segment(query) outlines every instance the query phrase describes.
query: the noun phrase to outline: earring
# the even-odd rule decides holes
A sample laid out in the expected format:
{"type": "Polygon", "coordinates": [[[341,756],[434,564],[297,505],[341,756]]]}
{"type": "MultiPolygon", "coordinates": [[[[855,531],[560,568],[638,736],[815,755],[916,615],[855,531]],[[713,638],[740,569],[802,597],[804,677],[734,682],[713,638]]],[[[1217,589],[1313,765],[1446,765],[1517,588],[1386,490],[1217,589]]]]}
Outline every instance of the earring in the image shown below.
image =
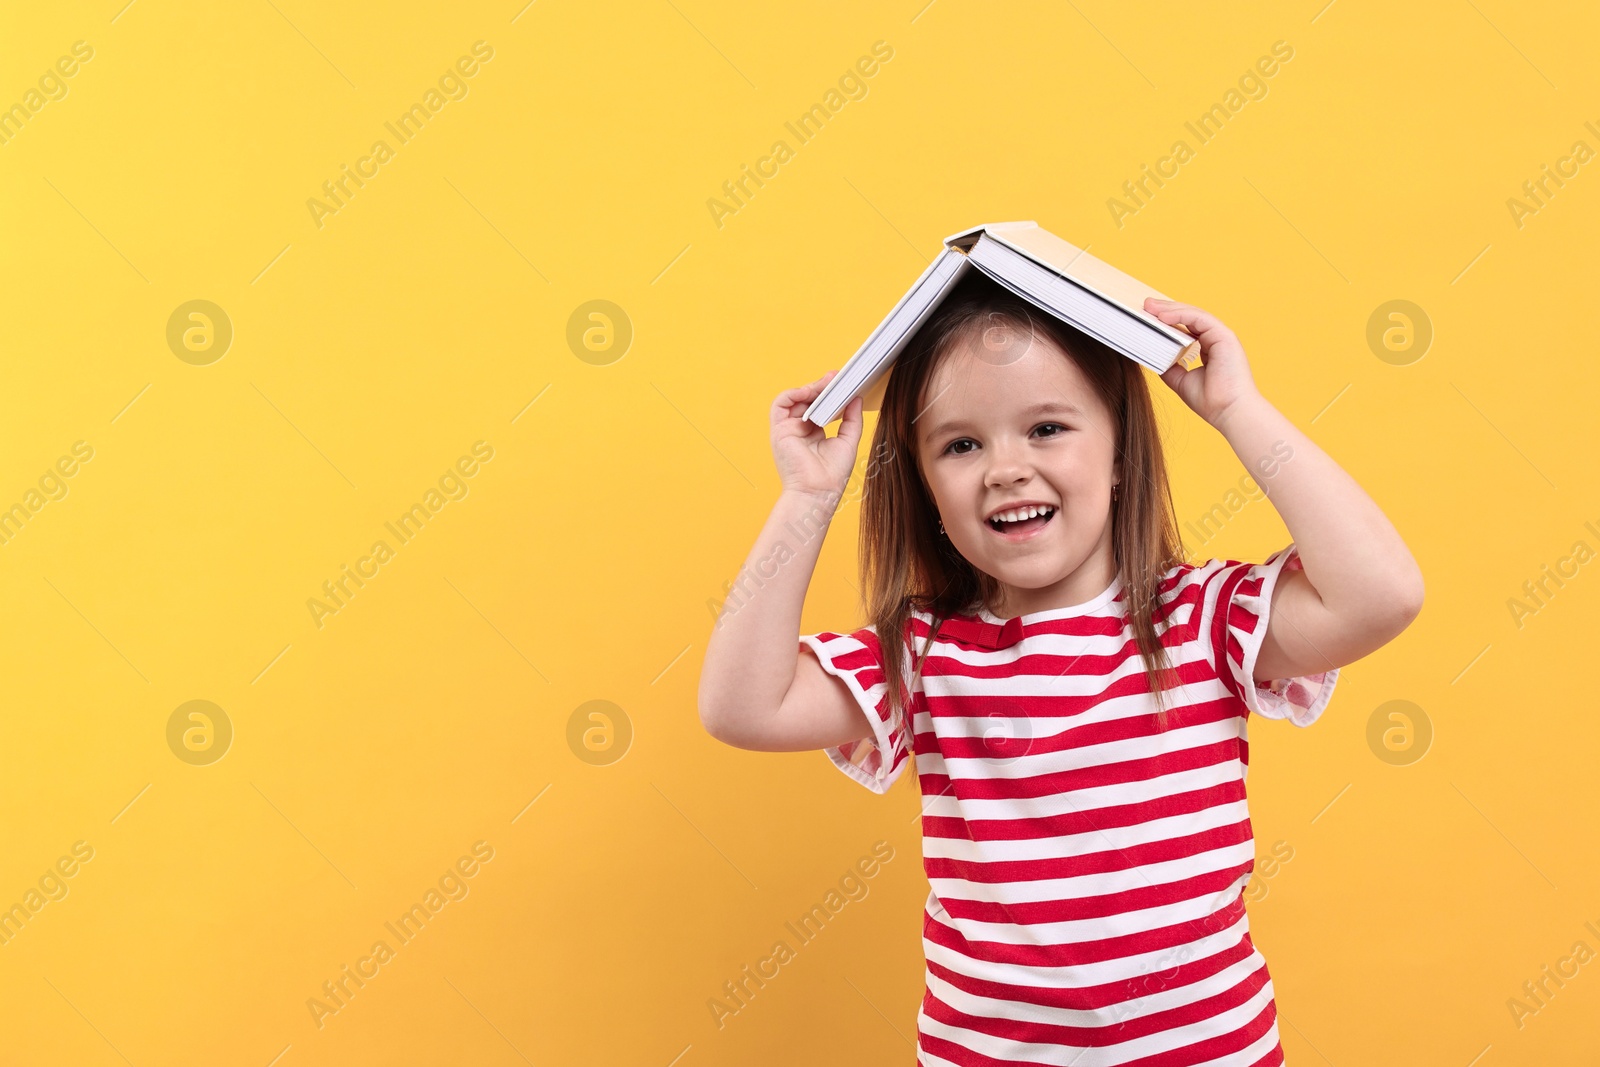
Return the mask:
{"type": "Polygon", "coordinates": [[[940,535],[945,535],[945,530],[941,518],[938,523],[940,535]]]}
{"type": "Polygon", "coordinates": [[[1114,503],[1118,500],[1118,483],[1114,483],[1111,489],[1111,498],[1114,503]]]}

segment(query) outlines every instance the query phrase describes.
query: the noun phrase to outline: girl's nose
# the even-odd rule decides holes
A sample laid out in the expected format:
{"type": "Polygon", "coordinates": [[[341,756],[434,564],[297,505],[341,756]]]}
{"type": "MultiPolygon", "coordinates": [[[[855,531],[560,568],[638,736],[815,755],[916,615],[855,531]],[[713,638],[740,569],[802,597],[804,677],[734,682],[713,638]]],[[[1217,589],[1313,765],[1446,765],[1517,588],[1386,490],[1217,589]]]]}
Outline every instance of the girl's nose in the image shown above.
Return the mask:
{"type": "Polygon", "coordinates": [[[988,481],[988,485],[993,488],[1008,488],[1024,484],[1030,480],[1030,475],[1023,472],[1006,471],[993,474],[988,481]]]}
{"type": "Polygon", "coordinates": [[[992,448],[990,454],[991,460],[986,479],[988,484],[998,487],[1009,486],[1028,479],[1031,475],[1031,468],[1023,455],[1019,446],[998,441],[992,448]]]}

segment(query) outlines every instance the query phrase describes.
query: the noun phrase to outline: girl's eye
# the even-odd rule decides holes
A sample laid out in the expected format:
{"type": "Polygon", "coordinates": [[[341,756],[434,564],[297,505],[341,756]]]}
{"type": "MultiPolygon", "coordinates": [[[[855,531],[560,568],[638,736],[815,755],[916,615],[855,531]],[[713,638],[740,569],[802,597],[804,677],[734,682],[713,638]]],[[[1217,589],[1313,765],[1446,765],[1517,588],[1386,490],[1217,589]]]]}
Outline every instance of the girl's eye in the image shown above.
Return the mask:
{"type": "MultiPolygon", "coordinates": [[[[977,449],[979,444],[969,437],[958,437],[943,449],[946,456],[963,456],[971,451],[971,448],[963,448],[963,445],[970,445],[977,449]]],[[[1066,434],[1067,428],[1056,422],[1041,422],[1034,429],[1035,434],[1039,434],[1043,437],[1055,437],[1059,434],[1066,434]]]]}

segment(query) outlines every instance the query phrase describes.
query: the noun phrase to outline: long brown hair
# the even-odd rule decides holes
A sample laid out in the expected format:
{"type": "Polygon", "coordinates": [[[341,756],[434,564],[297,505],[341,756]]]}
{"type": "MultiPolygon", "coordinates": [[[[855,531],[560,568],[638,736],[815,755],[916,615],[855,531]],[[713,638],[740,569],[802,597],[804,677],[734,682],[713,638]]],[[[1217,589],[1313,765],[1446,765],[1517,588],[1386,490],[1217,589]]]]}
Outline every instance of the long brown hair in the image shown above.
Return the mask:
{"type": "Polygon", "coordinates": [[[890,369],[870,454],[889,457],[864,483],[858,563],[868,618],[879,636],[885,663],[892,724],[900,725],[911,699],[904,687],[904,633],[913,608],[932,615],[932,627],[912,674],[913,689],[935,635],[945,620],[996,602],[1001,583],[972,566],[938,530],[938,515],[922,474],[914,423],[921,410],[924,387],[944,358],[973,333],[1002,322],[1028,336],[1043,333],[1075,362],[1115,420],[1114,441],[1123,471],[1111,513],[1113,552],[1123,591],[1124,611],[1132,626],[1161,728],[1167,726],[1163,692],[1177,683],[1155,625],[1162,574],[1185,559],[1154,409],[1140,365],[1037,308],[972,269],[910,340],[890,369]]]}

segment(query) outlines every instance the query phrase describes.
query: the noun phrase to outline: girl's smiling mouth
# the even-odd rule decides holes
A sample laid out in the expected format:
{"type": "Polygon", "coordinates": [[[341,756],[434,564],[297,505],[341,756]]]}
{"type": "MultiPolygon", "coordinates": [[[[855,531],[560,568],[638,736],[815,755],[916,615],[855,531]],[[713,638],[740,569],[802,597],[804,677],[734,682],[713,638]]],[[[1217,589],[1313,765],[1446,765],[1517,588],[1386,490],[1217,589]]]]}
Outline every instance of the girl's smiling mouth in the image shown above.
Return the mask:
{"type": "Polygon", "coordinates": [[[1025,541],[1041,532],[1053,518],[1058,509],[1053,505],[1025,505],[1001,510],[985,520],[985,524],[1000,537],[1012,542],[1025,541]],[[1000,516],[1009,516],[1010,521],[1000,516]]]}

